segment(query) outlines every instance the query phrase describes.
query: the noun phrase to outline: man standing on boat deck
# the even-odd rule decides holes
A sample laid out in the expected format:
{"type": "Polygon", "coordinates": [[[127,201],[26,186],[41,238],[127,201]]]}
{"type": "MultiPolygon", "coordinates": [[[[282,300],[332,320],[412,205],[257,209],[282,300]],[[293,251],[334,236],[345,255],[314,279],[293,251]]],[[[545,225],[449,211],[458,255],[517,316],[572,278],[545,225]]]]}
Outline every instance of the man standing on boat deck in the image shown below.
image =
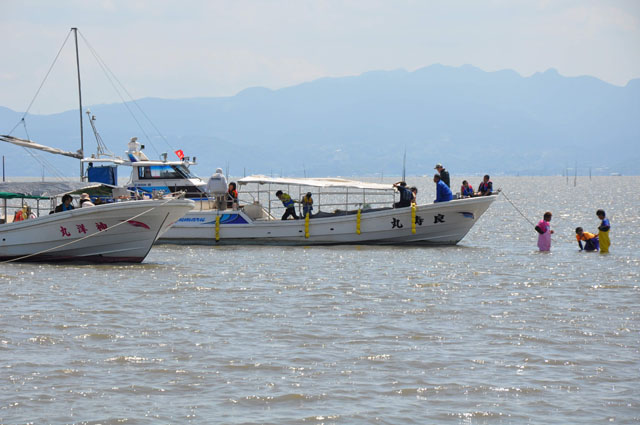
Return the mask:
{"type": "Polygon", "coordinates": [[[438,163],[433,169],[437,170],[442,181],[450,188],[450,176],[448,172],[442,165],[442,164],[438,163]]]}
{"type": "Polygon", "coordinates": [[[217,168],[215,173],[209,178],[207,185],[207,192],[215,198],[215,202],[217,210],[224,210],[226,206],[225,196],[227,191],[227,181],[225,177],[221,168],[217,168]]]}
{"type": "Polygon", "coordinates": [[[291,198],[289,194],[283,193],[280,189],[276,193],[276,197],[280,199],[286,209],[282,217],[282,220],[287,220],[290,215],[295,219],[300,219],[296,214],[294,206],[295,201],[291,198]]]}
{"type": "Polygon", "coordinates": [[[441,179],[440,174],[435,174],[433,180],[436,184],[437,194],[436,200],[435,198],[434,203],[452,201],[452,193],[450,189],[441,179]]]}

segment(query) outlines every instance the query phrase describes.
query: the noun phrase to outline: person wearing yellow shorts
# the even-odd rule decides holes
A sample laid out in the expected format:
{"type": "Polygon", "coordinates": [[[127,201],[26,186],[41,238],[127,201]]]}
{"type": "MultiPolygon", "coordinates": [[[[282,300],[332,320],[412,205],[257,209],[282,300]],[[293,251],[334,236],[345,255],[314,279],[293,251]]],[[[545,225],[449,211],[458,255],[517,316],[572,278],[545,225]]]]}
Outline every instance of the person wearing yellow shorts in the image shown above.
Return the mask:
{"type": "Polygon", "coordinates": [[[597,228],[599,229],[598,237],[600,245],[600,253],[609,253],[610,241],[609,235],[610,225],[609,219],[606,218],[606,214],[604,210],[600,209],[595,213],[601,221],[601,225],[597,228]]]}

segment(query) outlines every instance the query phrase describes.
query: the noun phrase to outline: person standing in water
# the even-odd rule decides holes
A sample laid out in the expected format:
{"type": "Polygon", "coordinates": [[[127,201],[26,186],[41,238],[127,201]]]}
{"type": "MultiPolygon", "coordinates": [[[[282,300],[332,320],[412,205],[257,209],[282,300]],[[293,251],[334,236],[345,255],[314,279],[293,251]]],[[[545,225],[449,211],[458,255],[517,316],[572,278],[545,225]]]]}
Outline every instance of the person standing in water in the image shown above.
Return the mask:
{"type": "Polygon", "coordinates": [[[609,235],[610,225],[609,219],[606,218],[606,214],[604,210],[600,209],[596,213],[597,217],[601,220],[601,224],[598,228],[599,230],[598,237],[600,245],[600,253],[609,253],[610,241],[609,235]]]}
{"type": "Polygon", "coordinates": [[[552,212],[545,212],[542,221],[541,219],[535,227],[535,230],[539,233],[537,246],[538,245],[540,251],[550,251],[551,243],[551,234],[555,233],[550,228],[550,223],[552,216],[552,212]]]}

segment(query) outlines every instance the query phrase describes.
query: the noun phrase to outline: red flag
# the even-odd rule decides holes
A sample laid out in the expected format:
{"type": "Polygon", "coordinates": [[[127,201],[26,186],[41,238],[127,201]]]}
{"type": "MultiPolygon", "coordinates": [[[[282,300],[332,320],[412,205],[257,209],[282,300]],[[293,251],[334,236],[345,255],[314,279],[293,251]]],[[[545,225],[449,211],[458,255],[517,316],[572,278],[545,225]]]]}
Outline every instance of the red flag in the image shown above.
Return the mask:
{"type": "Polygon", "coordinates": [[[176,151],[175,150],[175,154],[180,158],[178,159],[183,160],[184,156],[184,152],[180,149],[176,151]]]}

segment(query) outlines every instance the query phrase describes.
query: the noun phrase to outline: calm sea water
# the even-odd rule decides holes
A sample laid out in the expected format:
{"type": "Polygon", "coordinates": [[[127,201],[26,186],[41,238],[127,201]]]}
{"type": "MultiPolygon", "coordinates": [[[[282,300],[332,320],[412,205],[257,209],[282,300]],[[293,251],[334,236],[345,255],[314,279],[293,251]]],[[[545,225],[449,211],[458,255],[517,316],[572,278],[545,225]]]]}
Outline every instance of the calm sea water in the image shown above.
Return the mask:
{"type": "MultiPolygon", "coordinates": [[[[552,210],[555,234],[551,253],[537,253],[533,227],[501,196],[459,246],[427,248],[341,246],[324,248],[156,246],[143,265],[76,265],[0,264],[0,423],[5,424],[219,424],[564,424],[639,423],[640,419],[640,205],[639,177],[579,177],[576,186],[560,177],[530,178],[494,178],[495,182],[530,220],[537,222],[546,210],[552,210]],[[579,253],[573,231],[577,225],[595,233],[597,208],[604,208],[612,220],[611,254],[579,253]]],[[[422,199],[435,197],[432,181],[416,178],[422,199]]]]}

